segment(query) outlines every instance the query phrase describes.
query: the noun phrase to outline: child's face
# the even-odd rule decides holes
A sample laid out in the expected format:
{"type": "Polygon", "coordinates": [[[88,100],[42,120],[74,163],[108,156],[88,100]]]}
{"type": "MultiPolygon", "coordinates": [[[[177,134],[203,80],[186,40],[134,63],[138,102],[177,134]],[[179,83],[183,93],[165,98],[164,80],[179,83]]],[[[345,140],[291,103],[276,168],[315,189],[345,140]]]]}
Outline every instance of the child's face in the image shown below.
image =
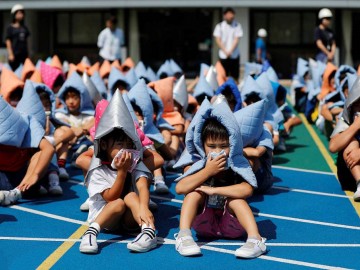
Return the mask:
{"type": "Polygon", "coordinates": [[[45,111],[51,111],[51,103],[49,99],[45,98],[41,98],[41,101],[45,111]]]}
{"type": "Polygon", "coordinates": [[[356,113],[359,112],[360,112],[360,100],[356,101],[351,107],[351,110],[353,114],[354,119],[356,117],[358,117],[356,113]]]}
{"type": "Polygon", "coordinates": [[[71,91],[69,91],[69,92],[65,94],[65,102],[68,109],[70,113],[75,115],[79,114],[80,105],[81,101],[80,95],[78,93],[71,91]]]}
{"type": "Polygon", "coordinates": [[[130,138],[128,137],[124,138],[126,139],[120,140],[116,138],[109,138],[109,140],[107,142],[107,147],[106,151],[108,156],[111,161],[121,149],[134,149],[134,144],[130,138]]]}
{"type": "Polygon", "coordinates": [[[204,143],[204,149],[206,156],[211,152],[215,152],[218,153],[224,150],[226,154],[226,156],[229,156],[230,149],[229,140],[215,139],[211,138],[207,138],[204,143]]]}

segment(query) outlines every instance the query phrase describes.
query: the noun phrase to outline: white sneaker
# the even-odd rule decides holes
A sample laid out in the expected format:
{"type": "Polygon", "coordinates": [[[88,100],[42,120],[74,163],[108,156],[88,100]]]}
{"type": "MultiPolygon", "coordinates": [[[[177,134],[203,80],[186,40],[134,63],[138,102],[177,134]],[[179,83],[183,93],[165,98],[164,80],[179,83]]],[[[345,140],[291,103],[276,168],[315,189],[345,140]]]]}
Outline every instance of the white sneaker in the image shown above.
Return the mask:
{"type": "Polygon", "coordinates": [[[84,253],[93,254],[98,252],[97,237],[94,235],[89,233],[84,235],[83,235],[80,246],[79,248],[80,252],[84,253]]]}
{"type": "Polygon", "coordinates": [[[165,194],[169,193],[169,189],[165,183],[166,182],[158,181],[160,182],[155,182],[154,185],[154,191],[158,194],[165,194]]]}
{"type": "Polygon", "coordinates": [[[182,237],[178,237],[178,234],[175,234],[176,244],[175,249],[183,256],[193,256],[200,255],[201,253],[200,247],[196,243],[191,235],[187,235],[182,237]]]}
{"type": "Polygon", "coordinates": [[[0,205],[6,206],[12,204],[16,203],[16,202],[22,198],[21,193],[19,189],[15,188],[15,189],[8,191],[0,191],[0,205]]]}
{"type": "Polygon", "coordinates": [[[127,244],[127,248],[132,251],[137,252],[146,252],[156,247],[157,245],[157,238],[153,229],[148,228],[144,228],[140,234],[131,242],[127,244]]]}
{"type": "Polygon", "coordinates": [[[360,188],[357,188],[356,192],[354,193],[353,198],[355,202],[360,202],[360,188]]]}
{"type": "Polygon", "coordinates": [[[65,168],[61,167],[59,169],[59,177],[61,180],[65,180],[65,181],[69,179],[69,175],[66,170],[65,168]]]}
{"type": "Polygon", "coordinates": [[[89,210],[89,198],[87,198],[85,202],[82,204],[81,203],[80,209],[81,211],[88,212],[89,210]]]}
{"type": "Polygon", "coordinates": [[[236,257],[245,258],[254,258],[258,257],[266,252],[266,246],[265,244],[266,238],[261,238],[261,240],[254,239],[250,238],[252,239],[247,239],[246,243],[235,251],[235,255],[236,257]]]}
{"type": "Polygon", "coordinates": [[[49,189],[48,189],[50,194],[53,195],[63,195],[63,191],[59,183],[59,176],[56,174],[50,174],[49,177],[49,189]]]}

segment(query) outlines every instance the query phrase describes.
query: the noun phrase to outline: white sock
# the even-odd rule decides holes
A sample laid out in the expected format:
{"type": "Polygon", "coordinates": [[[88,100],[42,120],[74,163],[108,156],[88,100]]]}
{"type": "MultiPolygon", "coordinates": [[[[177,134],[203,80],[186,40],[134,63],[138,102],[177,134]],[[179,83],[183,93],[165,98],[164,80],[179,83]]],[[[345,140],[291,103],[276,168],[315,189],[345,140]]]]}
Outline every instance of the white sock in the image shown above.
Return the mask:
{"type": "Polygon", "coordinates": [[[91,223],[89,227],[85,233],[84,234],[84,235],[89,234],[93,234],[91,235],[97,236],[99,233],[101,229],[99,224],[95,222],[91,223]]]}
{"type": "Polygon", "coordinates": [[[144,234],[149,235],[147,236],[151,239],[154,239],[156,237],[156,233],[154,229],[152,227],[145,225],[147,224],[142,224],[141,228],[142,230],[142,234],[144,234]]]}
{"type": "Polygon", "coordinates": [[[158,183],[165,183],[164,178],[163,176],[155,176],[154,178],[154,182],[155,184],[158,183]]]}

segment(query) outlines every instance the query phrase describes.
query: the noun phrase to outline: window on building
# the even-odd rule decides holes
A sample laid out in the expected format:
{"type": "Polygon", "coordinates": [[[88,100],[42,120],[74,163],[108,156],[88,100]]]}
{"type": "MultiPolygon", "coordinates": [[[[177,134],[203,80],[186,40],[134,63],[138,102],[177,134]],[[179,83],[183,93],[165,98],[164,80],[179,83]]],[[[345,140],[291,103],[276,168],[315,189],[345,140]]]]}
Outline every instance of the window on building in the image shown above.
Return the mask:
{"type": "Polygon", "coordinates": [[[104,27],[105,19],[105,13],[95,12],[61,12],[56,14],[56,44],[61,45],[92,45],[96,47],[97,37],[100,32],[104,27]]]}

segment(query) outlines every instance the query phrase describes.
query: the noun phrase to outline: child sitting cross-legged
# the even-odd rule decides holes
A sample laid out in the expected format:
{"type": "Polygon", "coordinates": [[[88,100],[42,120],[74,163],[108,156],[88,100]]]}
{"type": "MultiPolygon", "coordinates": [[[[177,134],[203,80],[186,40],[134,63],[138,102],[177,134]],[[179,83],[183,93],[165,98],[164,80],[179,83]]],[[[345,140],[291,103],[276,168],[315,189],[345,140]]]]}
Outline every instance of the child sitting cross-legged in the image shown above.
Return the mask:
{"type": "Polygon", "coordinates": [[[235,256],[243,258],[255,258],[266,252],[265,239],[260,236],[253,214],[246,200],[250,197],[257,186],[257,182],[253,172],[248,162],[243,156],[240,130],[232,112],[226,103],[212,105],[205,99],[189,127],[186,137],[186,149],[175,166],[186,166],[192,164],[178,180],[176,187],[176,193],[185,195],[180,216],[180,230],[176,237],[176,249],[182,256],[192,256],[201,254],[200,249],[192,237],[191,228],[192,226],[199,236],[222,238],[238,238],[247,232],[247,242],[235,252],[235,256]]]}
{"type": "Polygon", "coordinates": [[[80,251],[84,253],[97,253],[98,249],[96,239],[101,229],[137,228],[141,227],[141,231],[134,241],[130,242],[127,246],[129,250],[137,252],[145,252],[156,247],[157,241],[153,215],[149,209],[149,195],[148,182],[151,177],[151,173],[146,167],[141,160],[142,154],[142,148],[140,140],[136,132],[133,120],[119,91],[115,91],[114,95],[110,103],[103,114],[96,130],[94,144],[94,154],[87,177],[89,198],[89,211],[88,220],[90,226],[83,236],[80,246],[80,251]]]}

